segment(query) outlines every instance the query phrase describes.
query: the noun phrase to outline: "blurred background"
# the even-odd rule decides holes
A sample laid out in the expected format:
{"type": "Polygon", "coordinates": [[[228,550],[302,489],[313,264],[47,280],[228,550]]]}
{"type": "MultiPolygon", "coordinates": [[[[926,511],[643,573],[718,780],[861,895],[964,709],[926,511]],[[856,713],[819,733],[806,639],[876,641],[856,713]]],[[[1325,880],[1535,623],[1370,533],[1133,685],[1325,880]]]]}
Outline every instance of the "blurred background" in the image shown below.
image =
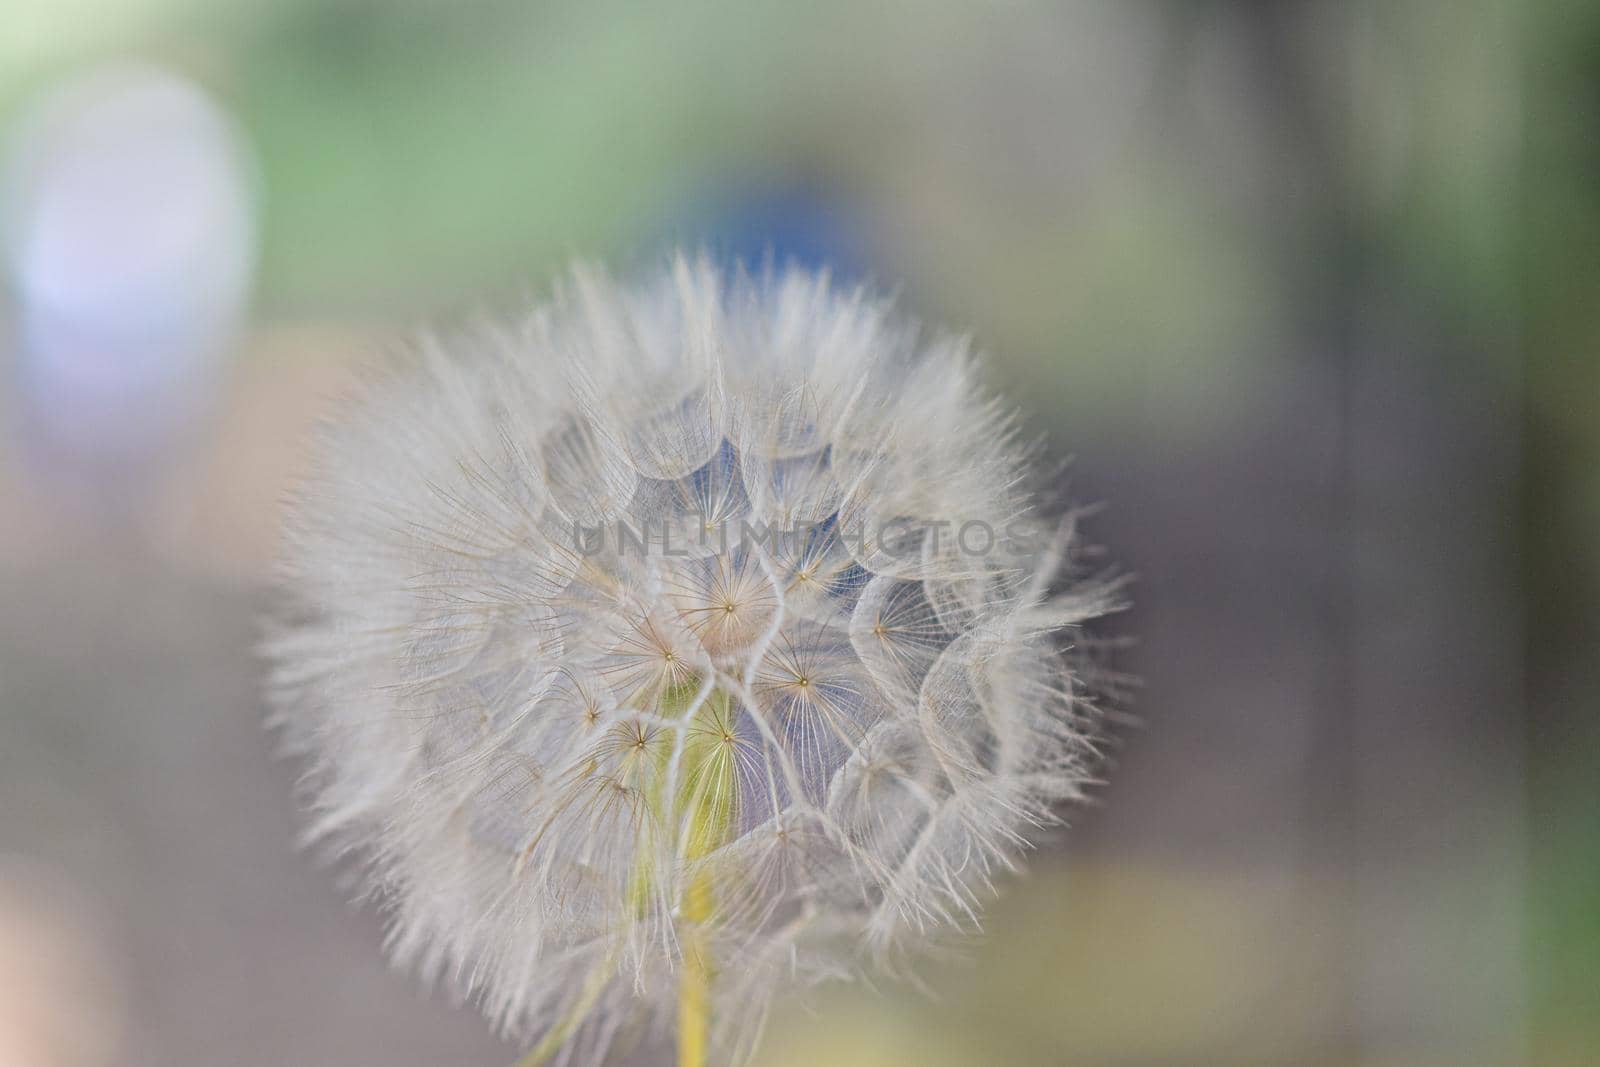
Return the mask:
{"type": "Polygon", "coordinates": [[[1578,0],[1074,0],[1029,3],[573,4],[399,0],[7,0],[0,36],[0,1067],[498,1067],[517,1058],[479,1019],[384,968],[379,921],[294,847],[293,776],[262,727],[253,628],[274,543],[274,501],[294,476],[303,437],[351,368],[418,323],[536,295],[574,254],[636,267],[676,242],[817,264],[893,286],[910,312],[974,332],[1004,390],[1072,464],[1075,495],[1108,503],[1091,533],[1140,577],[1122,665],[1144,681],[1101,791],[1008,887],[967,958],[923,967],[933,997],[894,983],[836,989],[778,1013],[762,1065],[1600,1064],[1600,521],[1600,4],[1578,0]]]}

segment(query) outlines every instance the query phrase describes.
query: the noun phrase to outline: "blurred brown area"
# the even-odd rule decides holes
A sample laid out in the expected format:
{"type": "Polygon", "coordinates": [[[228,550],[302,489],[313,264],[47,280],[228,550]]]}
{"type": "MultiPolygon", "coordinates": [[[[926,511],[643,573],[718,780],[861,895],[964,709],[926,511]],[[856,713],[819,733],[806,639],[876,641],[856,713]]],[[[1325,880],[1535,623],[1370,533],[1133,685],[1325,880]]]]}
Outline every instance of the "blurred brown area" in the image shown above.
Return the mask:
{"type": "Polygon", "coordinates": [[[1595,239],[1600,233],[1592,106],[1600,8],[1577,0],[1072,1],[1067,3],[672,6],[385,3],[16,2],[0,46],[0,204],[7,275],[0,334],[0,1065],[507,1065],[517,1056],[478,1019],[383,965],[381,920],[295,847],[294,774],[263,727],[253,646],[274,544],[275,501],[293,479],[312,420],[335,410],[350,368],[424,319],[513,304],[576,253],[638,265],[679,240],[730,256],[774,254],[895,285],[912,312],[974,332],[1001,388],[1071,464],[1072,492],[1107,504],[1090,533],[1139,577],[1121,666],[1143,682],[1097,794],[1006,888],[963,958],[928,960],[910,979],[832,988],[778,1012],[764,1064],[1583,1064],[1600,1057],[1600,804],[1596,804],[1600,509],[1595,239]]]}

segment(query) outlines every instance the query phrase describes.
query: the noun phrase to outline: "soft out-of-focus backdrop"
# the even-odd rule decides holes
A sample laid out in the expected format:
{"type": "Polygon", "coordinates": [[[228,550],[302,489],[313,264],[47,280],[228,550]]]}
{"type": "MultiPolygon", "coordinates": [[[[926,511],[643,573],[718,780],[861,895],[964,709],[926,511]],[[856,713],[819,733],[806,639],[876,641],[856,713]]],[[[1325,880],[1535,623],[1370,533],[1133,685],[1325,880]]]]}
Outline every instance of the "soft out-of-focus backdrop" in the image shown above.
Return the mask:
{"type": "Polygon", "coordinates": [[[1006,890],[969,957],[923,968],[936,1000],[902,985],[844,987],[778,1013],[763,1065],[1060,1064],[1564,1065],[1600,1062],[1600,452],[1600,5],[1574,0],[1069,0],[1060,3],[574,4],[400,0],[8,0],[0,20],[0,1060],[5,1067],[501,1066],[518,1052],[380,961],[380,924],[294,849],[293,778],[261,726],[252,626],[273,548],[274,500],[293,476],[303,434],[359,360],[421,320],[516,303],[575,254],[640,265],[680,240],[732,255],[790,257],[894,285],[911,311],[972,330],[1035,428],[1072,456],[1076,494],[1109,503],[1092,532],[1141,577],[1122,665],[1144,681],[1103,790],[1006,890]]]}

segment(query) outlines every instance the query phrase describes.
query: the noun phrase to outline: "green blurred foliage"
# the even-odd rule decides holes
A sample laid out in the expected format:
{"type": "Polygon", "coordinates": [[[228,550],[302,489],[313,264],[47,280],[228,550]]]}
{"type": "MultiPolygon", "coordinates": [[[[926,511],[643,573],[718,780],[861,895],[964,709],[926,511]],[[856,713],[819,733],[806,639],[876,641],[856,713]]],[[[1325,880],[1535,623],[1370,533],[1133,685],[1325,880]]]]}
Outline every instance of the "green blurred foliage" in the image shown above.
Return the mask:
{"type": "Polygon", "coordinates": [[[1600,1044],[1600,744],[1600,660],[1593,645],[1600,630],[1600,255],[1600,29],[1600,5],[1574,0],[1543,0],[1530,6],[1534,16],[1522,64],[1526,74],[1523,110],[1526,147],[1519,217],[1525,225],[1517,261],[1526,300],[1525,568],[1530,592],[1529,664],[1531,699],[1533,875],[1530,891],[1530,964],[1536,1012],[1533,1030],[1544,1063],[1589,1063],[1600,1044]]]}

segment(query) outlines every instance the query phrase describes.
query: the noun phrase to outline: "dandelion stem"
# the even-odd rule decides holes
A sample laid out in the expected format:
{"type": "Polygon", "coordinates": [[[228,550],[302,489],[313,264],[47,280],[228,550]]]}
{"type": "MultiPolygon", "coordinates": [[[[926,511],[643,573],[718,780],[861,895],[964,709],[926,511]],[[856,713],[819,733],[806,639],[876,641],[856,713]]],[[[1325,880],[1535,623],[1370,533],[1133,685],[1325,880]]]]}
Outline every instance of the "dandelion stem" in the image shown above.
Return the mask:
{"type": "Polygon", "coordinates": [[[715,885],[705,857],[728,840],[732,827],[735,790],[732,745],[732,703],[726,694],[715,690],[697,711],[685,745],[685,770],[678,801],[684,828],[680,854],[689,874],[680,905],[682,961],[678,1003],[678,1067],[707,1067],[710,1023],[710,988],[714,976],[707,933],[715,912],[715,885]]]}
{"type": "MultiPolygon", "coordinates": [[[[702,937],[698,930],[691,930],[683,943],[684,957],[678,1004],[678,1067],[706,1067],[709,1021],[709,992],[711,972],[702,937]]],[[[688,923],[697,925],[710,917],[710,888],[702,877],[689,891],[684,908],[684,916],[688,923]]]]}

